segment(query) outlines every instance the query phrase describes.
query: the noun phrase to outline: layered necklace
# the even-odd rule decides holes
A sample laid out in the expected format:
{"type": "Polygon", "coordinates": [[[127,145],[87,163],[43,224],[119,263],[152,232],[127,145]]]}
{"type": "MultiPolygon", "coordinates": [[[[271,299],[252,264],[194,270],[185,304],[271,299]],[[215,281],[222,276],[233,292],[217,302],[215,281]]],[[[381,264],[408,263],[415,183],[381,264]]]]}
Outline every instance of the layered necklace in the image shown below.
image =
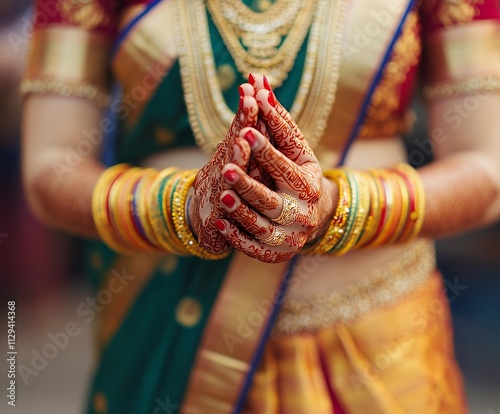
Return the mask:
{"type": "Polygon", "coordinates": [[[267,11],[260,13],[254,12],[239,0],[207,0],[207,8],[229,51],[239,72],[246,78],[250,72],[257,73],[265,73],[273,88],[281,86],[294,64],[297,55],[311,25],[314,11],[315,0],[277,0],[267,11]]]}
{"type": "Polygon", "coordinates": [[[345,0],[278,0],[263,13],[254,13],[239,0],[177,0],[174,4],[177,41],[181,74],[189,120],[198,146],[209,156],[213,154],[219,142],[224,139],[234,116],[224,99],[218,82],[207,17],[207,7],[239,71],[245,76],[251,71],[270,76],[272,86],[280,85],[285,80],[308,33],[309,37],[303,71],[298,90],[290,111],[310,145],[314,147],[324,133],[336,93],[341,55],[341,44],[345,14],[345,0]]]}

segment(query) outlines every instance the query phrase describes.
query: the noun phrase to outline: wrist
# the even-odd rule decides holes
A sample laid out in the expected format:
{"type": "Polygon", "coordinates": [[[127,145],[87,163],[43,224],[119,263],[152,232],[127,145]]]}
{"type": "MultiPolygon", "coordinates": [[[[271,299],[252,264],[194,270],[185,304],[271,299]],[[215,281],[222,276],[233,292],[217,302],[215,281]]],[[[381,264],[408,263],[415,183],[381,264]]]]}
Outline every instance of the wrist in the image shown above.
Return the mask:
{"type": "Polygon", "coordinates": [[[312,244],[317,240],[322,238],[325,234],[333,217],[338,201],[338,188],[336,184],[324,177],[322,177],[322,186],[323,190],[319,204],[319,222],[317,227],[311,234],[308,240],[307,244],[312,244]]]}
{"type": "Polygon", "coordinates": [[[187,224],[194,235],[198,240],[198,223],[195,204],[194,199],[194,188],[191,188],[188,193],[186,200],[185,209],[185,216],[187,220],[187,224]]]}

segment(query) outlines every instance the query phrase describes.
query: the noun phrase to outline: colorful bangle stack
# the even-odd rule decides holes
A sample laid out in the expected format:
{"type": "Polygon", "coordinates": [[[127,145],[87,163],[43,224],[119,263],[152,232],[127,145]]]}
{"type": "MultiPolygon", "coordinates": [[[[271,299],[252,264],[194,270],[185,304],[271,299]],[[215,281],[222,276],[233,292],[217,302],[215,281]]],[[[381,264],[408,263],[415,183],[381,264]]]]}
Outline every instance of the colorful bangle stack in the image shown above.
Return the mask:
{"type": "Polygon", "coordinates": [[[167,252],[182,256],[194,255],[204,259],[215,260],[225,258],[231,251],[218,254],[212,254],[203,249],[198,243],[188,224],[186,213],[186,203],[187,195],[194,182],[196,170],[182,171],[172,167],[161,171],[131,167],[124,164],[119,164],[106,170],[101,176],[94,189],[92,209],[95,223],[102,240],[112,249],[122,254],[132,254],[139,251],[156,252],[167,252]]]}
{"type": "Polygon", "coordinates": [[[387,169],[373,169],[366,172],[359,172],[346,168],[324,171],[325,177],[336,183],[339,191],[338,204],[332,220],[323,238],[311,245],[307,246],[302,250],[302,254],[315,255],[329,255],[340,256],[353,249],[364,248],[371,248],[388,244],[409,242],[417,237],[422,227],[424,214],[424,194],[423,187],[418,174],[413,168],[406,164],[400,164],[393,168],[387,169]]]}

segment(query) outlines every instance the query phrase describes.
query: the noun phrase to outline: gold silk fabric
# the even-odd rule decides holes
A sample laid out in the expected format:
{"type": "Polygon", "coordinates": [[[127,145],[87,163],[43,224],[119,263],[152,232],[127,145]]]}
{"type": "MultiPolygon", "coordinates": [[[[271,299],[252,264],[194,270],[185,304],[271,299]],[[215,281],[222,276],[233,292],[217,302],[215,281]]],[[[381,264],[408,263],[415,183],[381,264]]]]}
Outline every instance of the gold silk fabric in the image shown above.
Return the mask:
{"type": "Polygon", "coordinates": [[[291,336],[282,336],[269,340],[262,360],[255,376],[244,413],[275,414],[324,414],[339,413],[400,414],[461,414],[467,411],[461,374],[455,361],[452,340],[452,328],[448,305],[440,274],[435,271],[424,284],[393,306],[376,310],[351,323],[338,325],[315,332],[291,336]],[[342,408],[334,410],[332,394],[342,408]]]}

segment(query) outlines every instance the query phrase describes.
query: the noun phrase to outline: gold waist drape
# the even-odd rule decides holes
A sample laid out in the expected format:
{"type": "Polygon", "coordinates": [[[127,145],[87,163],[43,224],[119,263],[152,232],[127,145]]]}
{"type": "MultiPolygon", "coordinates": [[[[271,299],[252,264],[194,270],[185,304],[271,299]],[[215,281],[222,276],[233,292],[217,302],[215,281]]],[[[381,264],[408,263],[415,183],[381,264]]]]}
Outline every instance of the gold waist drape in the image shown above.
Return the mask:
{"type": "Polygon", "coordinates": [[[435,271],[421,287],[406,296],[396,305],[374,311],[353,322],[299,335],[277,337],[269,340],[262,360],[254,379],[244,413],[275,414],[317,414],[330,413],[409,414],[459,414],[467,412],[461,373],[455,360],[452,341],[452,329],[449,308],[440,274],[435,271]],[[335,409],[333,400],[337,400],[343,410],[335,409]]]}

